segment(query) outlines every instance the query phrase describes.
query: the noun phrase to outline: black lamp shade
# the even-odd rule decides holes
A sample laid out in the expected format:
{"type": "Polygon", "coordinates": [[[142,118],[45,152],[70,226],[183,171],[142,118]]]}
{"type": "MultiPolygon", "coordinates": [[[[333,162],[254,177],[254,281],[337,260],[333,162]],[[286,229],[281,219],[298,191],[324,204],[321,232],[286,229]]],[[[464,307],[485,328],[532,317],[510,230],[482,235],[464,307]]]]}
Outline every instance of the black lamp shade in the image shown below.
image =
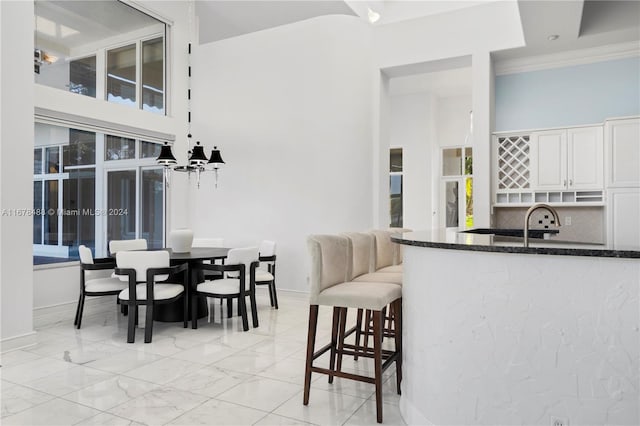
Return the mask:
{"type": "Polygon", "coordinates": [[[161,165],[166,166],[177,164],[177,161],[173,154],[172,155],[171,146],[167,144],[169,143],[165,143],[161,148],[161,152],[156,160],[157,164],[161,165]]]}
{"type": "Polygon", "coordinates": [[[201,147],[199,140],[196,145],[193,148],[191,157],[189,159],[189,163],[192,165],[202,165],[206,163],[207,163],[207,158],[205,154],[202,145],[201,147]]]}
{"type": "Polygon", "coordinates": [[[225,164],[225,163],[222,158],[220,152],[217,148],[217,146],[214,146],[214,148],[211,153],[210,160],[209,158],[208,164],[212,164],[215,166],[217,166],[221,164],[225,164]]]}

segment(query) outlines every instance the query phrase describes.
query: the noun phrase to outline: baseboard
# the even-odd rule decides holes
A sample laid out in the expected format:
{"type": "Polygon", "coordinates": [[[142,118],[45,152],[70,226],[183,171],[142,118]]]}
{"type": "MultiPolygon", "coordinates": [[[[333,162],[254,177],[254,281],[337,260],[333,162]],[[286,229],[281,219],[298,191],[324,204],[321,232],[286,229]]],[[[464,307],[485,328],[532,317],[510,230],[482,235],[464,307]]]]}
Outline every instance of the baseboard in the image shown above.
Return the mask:
{"type": "Polygon", "coordinates": [[[7,338],[0,341],[0,353],[2,353],[34,346],[37,343],[36,338],[36,332],[32,330],[32,332],[17,336],[7,338]]]}
{"type": "Polygon", "coordinates": [[[423,416],[423,415],[404,395],[404,385],[403,388],[403,394],[400,399],[399,406],[401,416],[404,421],[407,425],[416,425],[435,426],[435,423],[431,422],[423,416]]]}

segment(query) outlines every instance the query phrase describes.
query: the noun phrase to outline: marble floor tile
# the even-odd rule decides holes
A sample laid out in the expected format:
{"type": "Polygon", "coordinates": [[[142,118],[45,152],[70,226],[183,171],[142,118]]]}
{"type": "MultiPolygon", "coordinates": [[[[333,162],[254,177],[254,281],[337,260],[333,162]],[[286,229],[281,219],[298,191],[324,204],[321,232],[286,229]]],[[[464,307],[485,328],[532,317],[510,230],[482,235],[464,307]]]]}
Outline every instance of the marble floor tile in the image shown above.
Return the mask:
{"type": "Polygon", "coordinates": [[[169,356],[201,344],[199,341],[186,338],[179,336],[158,336],[154,335],[152,341],[153,342],[136,345],[136,350],[163,356],[169,356]]]}
{"type": "Polygon", "coordinates": [[[4,386],[3,384],[1,395],[2,409],[1,416],[4,417],[15,414],[48,401],[54,398],[54,396],[20,385],[4,386]]]}
{"type": "Polygon", "coordinates": [[[245,349],[269,338],[248,332],[241,332],[243,331],[235,333],[227,333],[222,336],[218,340],[220,343],[236,349],[245,349]]]}
{"type": "Polygon", "coordinates": [[[163,358],[125,373],[126,376],[158,384],[166,384],[204,366],[193,362],[170,358],[163,358]]]}
{"type": "Polygon", "coordinates": [[[302,390],[303,386],[261,377],[252,377],[216,397],[216,399],[247,406],[269,412],[273,410],[302,390]]]}
{"type": "Polygon", "coordinates": [[[111,357],[124,351],[124,348],[109,344],[101,343],[94,343],[86,345],[81,345],[69,350],[64,350],[56,354],[54,354],[48,356],[78,365],[84,365],[99,360],[111,357]]]}
{"type": "Polygon", "coordinates": [[[63,361],[46,358],[40,358],[33,360],[13,366],[2,367],[2,378],[7,381],[20,384],[24,384],[34,380],[42,378],[74,367],[74,365],[63,361]]]}
{"type": "Polygon", "coordinates": [[[267,415],[268,413],[254,409],[214,399],[212,399],[196,408],[191,410],[170,422],[169,425],[180,425],[184,426],[201,425],[223,426],[244,425],[251,425],[267,415]]]}
{"type": "Polygon", "coordinates": [[[254,425],[259,426],[284,426],[305,425],[309,425],[311,424],[302,421],[281,416],[273,414],[269,414],[254,424],[254,425]]]}
{"type": "MultiPolygon", "coordinates": [[[[300,385],[304,385],[305,369],[305,363],[304,359],[292,358],[290,357],[279,360],[275,363],[267,368],[255,374],[265,377],[300,385]]],[[[318,374],[312,374],[312,382],[323,376],[318,374]]]]}
{"type": "MultiPolygon", "coordinates": [[[[367,400],[343,425],[372,425],[377,424],[376,404],[374,399],[372,400],[367,400]]],[[[383,425],[406,426],[406,424],[401,417],[399,409],[396,404],[389,404],[383,403],[383,425]]]]}
{"type": "Polygon", "coordinates": [[[158,385],[124,376],[117,376],[83,388],[65,395],[64,399],[104,411],[121,404],[159,387],[158,385]]]}
{"type": "Polygon", "coordinates": [[[108,411],[112,414],[146,424],[151,425],[161,425],[170,422],[188,411],[200,405],[208,399],[207,397],[169,387],[164,387],[153,390],[113,408],[108,411]]]}
{"type": "Polygon", "coordinates": [[[225,344],[221,343],[219,339],[209,342],[203,343],[174,354],[170,357],[177,359],[180,359],[207,365],[214,363],[240,351],[242,349],[233,348],[225,344]]]}
{"type": "Polygon", "coordinates": [[[241,383],[252,376],[245,374],[223,369],[213,366],[207,366],[187,374],[169,383],[168,386],[210,397],[215,397],[220,394],[241,383]]]}
{"type": "Polygon", "coordinates": [[[299,420],[310,423],[325,425],[341,425],[351,417],[367,400],[364,399],[338,393],[328,392],[317,389],[311,389],[309,404],[306,406],[303,405],[303,393],[301,392],[294,396],[272,412],[275,414],[299,420]]]}
{"type": "Polygon", "coordinates": [[[3,426],[23,426],[27,425],[34,426],[65,426],[72,425],[99,414],[99,411],[93,409],[85,406],[61,399],[57,398],[25,410],[17,414],[6,417],[2,419],[3,426]]]}
{"type": "Polygon", "coordinates": [[[306,344],[293,340],[289,340],[281,338],[271,338],[262,341],[248,348],[249,350],[260,353],[271,354],[280,359],[285,358],[302,349],[306,349],[306,344]]]}
{"type": "Polygon", "coordinates": [[[112,356],[94,361],[88,362],[85,366],[109,372],[122,374],[126,372],[149,364],[162,358],[161,356],[134,350],[125,350],[112,356]]]}
{"type": "Polygon", "coordinates": [[[263,354],[247,350],[243,350],[238,352],[232,356],[223,359],[213,364],[214,365],[220,368],[248,374],[255,374],[271,366],[277,361],[276,357],[270,354],[263,354]]]}
{"type": "Polygon", "coordinates": [[[146,426],[142,423],[136,422],[132,420],[120,417],[107,413],[101,413],[75,424],[74,426],[146,426]]]}
{"type": "Polygon", "coordinates": [[[99,370],[82,366],[75,366],[73,367],[26,383],[25,385],[34,389],[54,395],[61,396],[74,391],[111,378],[113,374],[99,370]]]}
{"type": "Polygon", "coordinates": [[[0,354],[0,365],[4,367],[8,367],[13,366],[27,362],[42,358],[42,356],[28,351],[22,350],[13,351],[0,354]]]}

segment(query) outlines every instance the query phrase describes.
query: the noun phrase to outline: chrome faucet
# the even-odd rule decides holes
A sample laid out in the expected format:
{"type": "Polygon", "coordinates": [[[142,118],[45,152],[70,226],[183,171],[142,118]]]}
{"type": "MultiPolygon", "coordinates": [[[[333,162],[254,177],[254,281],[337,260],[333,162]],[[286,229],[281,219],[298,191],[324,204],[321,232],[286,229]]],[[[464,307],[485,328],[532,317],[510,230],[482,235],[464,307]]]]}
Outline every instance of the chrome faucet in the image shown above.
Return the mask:
{"type": "Polygon", "coordinates": [[[528,209],[525,216],[524,231],[524,247],[528,247],[529,243],[528,239],[529,229],[529,223],[530,217],[535,210],[541,209],[545,209],[553,215],[556,226],[559,227],[561,226],[559,217],[557,211],[552,207],[546,204],[540,203],[539,204],[535,204],[528,209]]]}

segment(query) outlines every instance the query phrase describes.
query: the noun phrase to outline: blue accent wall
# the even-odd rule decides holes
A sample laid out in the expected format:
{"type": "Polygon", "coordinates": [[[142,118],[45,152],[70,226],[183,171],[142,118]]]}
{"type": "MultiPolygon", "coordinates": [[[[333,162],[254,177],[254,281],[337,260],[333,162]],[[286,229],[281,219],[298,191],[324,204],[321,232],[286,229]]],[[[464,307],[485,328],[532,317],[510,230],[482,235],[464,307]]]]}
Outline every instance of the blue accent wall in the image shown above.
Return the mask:
{"type": "Polygon", "coordinates": [[[557,127],[587,124],[595,124],[603,122],[606,118],[636,115],[640,115],[640,57],[621,59],[567,67],[497,76],[495,82],[495,131],[557,127]]]}

